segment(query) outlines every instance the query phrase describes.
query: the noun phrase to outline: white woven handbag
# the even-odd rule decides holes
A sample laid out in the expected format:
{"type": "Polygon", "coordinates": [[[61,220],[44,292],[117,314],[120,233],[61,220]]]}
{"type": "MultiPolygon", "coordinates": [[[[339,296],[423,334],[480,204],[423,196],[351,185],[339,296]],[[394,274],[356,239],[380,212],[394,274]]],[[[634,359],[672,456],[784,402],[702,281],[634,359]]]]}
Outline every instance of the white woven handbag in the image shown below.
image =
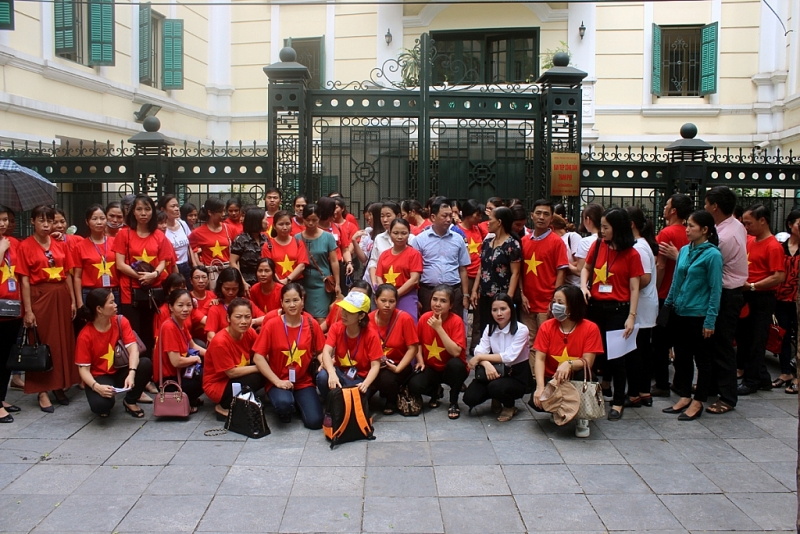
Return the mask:
{"type": "Polygon", "coordinates": [[[591,371],[590,367],[584,359],[584,381],[571,381],[578,391],[580,399],[580,404],[578,412],[575,416],[575,419],[595,420],[604,418],[606,414],[603,396],[601,387],[599,383],[591,380],[591,371]]]}

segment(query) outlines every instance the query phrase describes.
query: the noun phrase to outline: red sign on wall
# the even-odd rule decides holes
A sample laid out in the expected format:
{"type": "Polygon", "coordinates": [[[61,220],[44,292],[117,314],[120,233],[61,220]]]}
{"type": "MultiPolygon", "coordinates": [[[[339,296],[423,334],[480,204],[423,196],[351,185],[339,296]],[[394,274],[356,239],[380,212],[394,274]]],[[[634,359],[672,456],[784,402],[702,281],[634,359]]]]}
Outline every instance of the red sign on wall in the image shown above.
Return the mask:
{"type": "Polygon", "coordinates": [[[551,196],[576,196],[580,194],[580,154],[576,153],[565,153],[555,152],[551,154],[551,196]]]}

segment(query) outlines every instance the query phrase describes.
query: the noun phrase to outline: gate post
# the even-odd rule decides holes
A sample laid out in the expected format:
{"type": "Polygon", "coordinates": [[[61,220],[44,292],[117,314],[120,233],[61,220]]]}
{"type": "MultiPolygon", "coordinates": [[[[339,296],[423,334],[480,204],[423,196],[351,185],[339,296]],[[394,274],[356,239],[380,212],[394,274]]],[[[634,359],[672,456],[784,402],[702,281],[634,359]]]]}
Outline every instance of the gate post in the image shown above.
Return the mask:
{"type": "Polygon", "coordinates": [[[535,198],[526,199],[527,207],[531,208],[536,198],[551,198],[551,154],[556,152],[577,154],[579,160],[581,149],[582,110],[582,94],[581,81],[587,76],[586,72],[569,66],[569,54],[560,51],[553,56],[553,67],[542,74],[536,81],[542,88],[542,109],[540,125],[537,125],[537,134],[535,138],[536,151],[539,156],[539,169],[535,176],[534,187],[535,198]]]}
{"type": "Polygon", "coordinates": [[[135,145],[135,153],[133,159],[133,170],[136,181],[134,188],[135,193],[154,194],[158,198],[173,190],[169,161],[169,147],[174,145],[173,141],[159,132],[161,124],[157,117],[153,116],[144,119],[143,124],[144,131],[136,134],[127,141],[135,145]]]}
{"type": "Polygon", "coordinates": [[[312,77],[307,67],[297,62],[297,53],[292,47],[285,47],[279,52],[280,61],[262,68],[269,80],[268,93],[268,141],[269,167],[272,172],[272,184],[265,185],[278,187],[282,192],[282,198],[290,198],[301,191],[313,199],[313,186],[310,173],[312,156],[311,121],[307,99],[308,95],[308,81],[312,77]]]}
{"type": "Polygon", "coordinates": [[[418,131],[418,199],[423,206],[432,193],[430,177],[431,169],[431,144],[429,96],[430,86],[433,78],[432,69],[431,39],[429,33],[423,33],[420,38],[420,73],[419,77],[420,93],[420,121],[418,131]]]}
{"type": "Polygon", "coordinates": [[[701,139],[695,139],[698,132],[697,127],[691,123],[686,123],[681,127],[680,132],[682,139],[676,141],[667,146],[664,150],[670,153],[668,185],[668,192],[672,191],[686,194],[692,197],[696,207],[702,207],[702,198],[701,194],[705,188],[706,167],[705,156],[706,151],[714,147],[701,139]]]}

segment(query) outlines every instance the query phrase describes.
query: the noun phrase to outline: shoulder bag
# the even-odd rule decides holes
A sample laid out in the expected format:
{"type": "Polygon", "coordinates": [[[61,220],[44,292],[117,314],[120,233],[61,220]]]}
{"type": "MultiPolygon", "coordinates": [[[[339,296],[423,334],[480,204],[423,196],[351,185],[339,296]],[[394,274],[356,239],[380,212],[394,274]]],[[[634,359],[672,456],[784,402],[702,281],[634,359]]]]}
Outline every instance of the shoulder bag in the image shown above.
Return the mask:
{"type": "Polygon", "coordinates": [[[53,369],[53,364],[49,345],[41,343],[38,335],[38,331],[36,325],[31,327],[35,344],[30,344],[30,339],[27,327],[21,327],[17,337],[17,342],[12,347],[6,365],[7,369],[13,371],[22,371],[45,372],[53,369]]]}
{"type": "Polygon", "coordinates": [[[396,402],[397,408],[402,415],[407,417],[412,416],[418,416],[422,411],[423,403],[423,399],[421,395],[417,395],[411,394],[408,386],[408,382],[416,374],[412,372],[399,389],[396,402]]]}
{"type": "Polygon", "coordinates": [[[159,332],[158,346],[159,384],[159,390],[154,401],[154,410],[153,412],[155,417],[189,417],[191,408],[188,397],[182,390],[181,383],[181,373],[177,372],[177,382],[172,380],[165,382],[163,380],[163,355],[162,350],[163,326],[167,322],[163,323],[159,332]],[[175,391],[166,392],[167,386],[176,386],[175,391]]]}
{"type": "Polygon", "coordinates": [[[325,291],[328,293],[335,293],[335,279],[333,275],[325,276],[318,264],[310,250],[309,242],[305,242],[308,253],[308,257],[322,278],[323,279],[325,291]]]}
{"type": "Polygon", "coordinates": [[[591,380],[591,370],[584,359],[584,381],[578,381],[572,380],[571,382],[578,391],[580,399],[580,403],[578,411],[574,418],[580,419],[595,420],[604,418],[606,414],[604,401],[601,387],[599,383],[591,380]]]}
{"type": "MultiPolygon", "coordinates": [[[[475,371],[475,375],[474,379],[480,382],[490,382],[486,374],[486,370],[482,362],[476,366],[475,371]]],[[[510,375],[510,369],[503,363],[491,363],[497,373],[498,373],[499,377],[504,377],[510,375]]]]}
{"type": "Polygon", "coordinates": [[[589,267],[589,272],[590,274],[587,281],[587,290],[591,291],[593,283],[593,274],[599,254],[600,247],[602,244],[602,240],[599,236],[595,242],[595,252],[592,260],[589,267]]]}
{"type": "MultiPolygon", "coordinates": [[[[114,368],[125,368],[129,366],[129,353],[122,337],[121,328],[122,330],[121,316],[117,315],[118,332],[119,336],[114,349],[114,360],[113,364],[114,368]]],[[[134,331],[137,346],[140,355],[147,350],[139,335],[134,331]]]]}
{"type": "Polygon", "coordinates": [[[265,418],[261,402],[255,395],[249,387],[243,386],[241,394],[233,397],[229,410],[228,416],[225,426],[225,430],[243,435],[254,439],[258,439],[268,435],[271,433],[265,418]]]}

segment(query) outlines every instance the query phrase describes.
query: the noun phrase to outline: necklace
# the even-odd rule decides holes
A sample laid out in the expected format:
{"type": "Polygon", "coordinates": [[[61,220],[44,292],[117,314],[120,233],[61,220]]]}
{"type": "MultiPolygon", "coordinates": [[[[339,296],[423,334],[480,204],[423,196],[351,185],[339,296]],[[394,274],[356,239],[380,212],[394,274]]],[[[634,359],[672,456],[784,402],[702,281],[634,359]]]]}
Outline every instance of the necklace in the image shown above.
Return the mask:
{"type": "Polygon", "coordinates": [[[568,340],[568,336],[574,331],[577,325],[577,323],[575,323],[569,331],[570,332],[565,332],[561,326],[559,328],[563,336],[564,343],[567,344],[568,340]]]}

